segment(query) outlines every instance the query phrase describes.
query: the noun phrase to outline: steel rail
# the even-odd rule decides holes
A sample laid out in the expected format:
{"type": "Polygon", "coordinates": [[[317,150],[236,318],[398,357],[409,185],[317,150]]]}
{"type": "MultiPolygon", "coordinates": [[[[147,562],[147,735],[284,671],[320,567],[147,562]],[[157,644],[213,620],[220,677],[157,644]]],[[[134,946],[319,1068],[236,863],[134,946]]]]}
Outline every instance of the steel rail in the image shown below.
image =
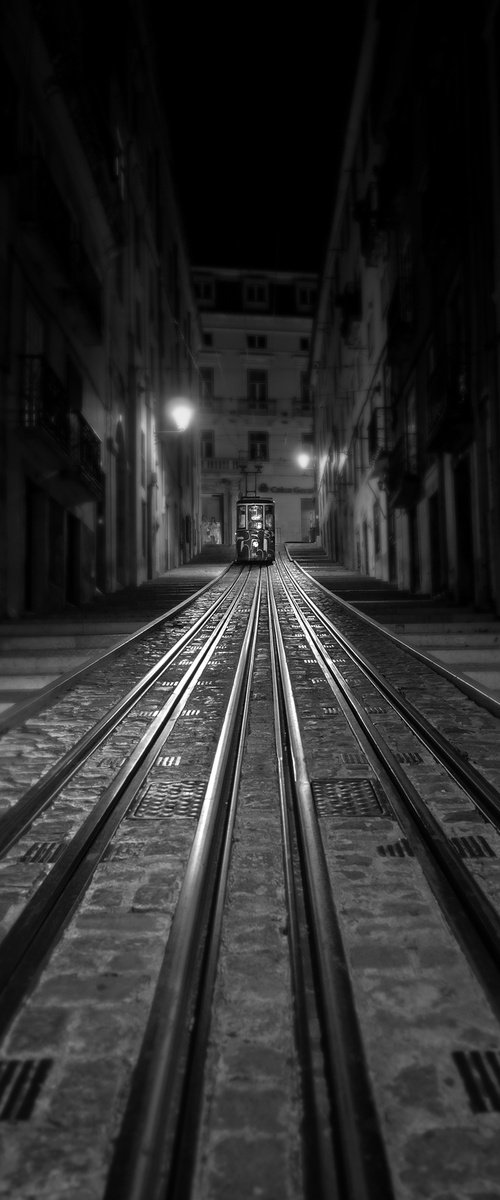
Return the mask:
{"type": "MultiPolygon", "coordinates": [[[[388,798],[397,821],[409,830],[406,818],[411,817],[411,834],[417,832],[432,856],[461,910],[455,909],[436,878],[429,880],[437,898],[446,909],[448,917],[474,965],[483,987],[496,1014],[500,1019],[500,916],[467,868],[431,812],[362,706],[353,691],[294,601],[285,582],[281,580],[282,585],[297,620],[327,680],[331,679],[336,697],[349,720],[349,710],[353,713],[365,740],[375,752],[379,761],[403,803],[403,808],[392,798],[388,798]],[[481,939],[481,947],[475,947],[478,932],[481,939]]],[[[350,721],[355,736],[360,740],[356,726],[350,721]]]]}
{"type": "MultiPolygon", "coordinates": [[[[4,856],[15,842],[23,835],[35,819],[52,801],[57,794],[86,760],[103,742],[135,705],[158,681],[162,675],[211,619],[241,579],[241,572],[229,589],[183,634],[175,644],[129,691],[123,698],[116,702],[92,728],[73,746],[33,785],[16,801],[8,811],[0,816],[0,858],[4,856]]],[[[244,582],[238,593],[238,597],[244,589],[244,582]]]]}
{"type": "Polygon", "coordinates": [[[0,946],[0,1039],[8,1027],[21,1001],[31,988],[40,970],[89,883],[100,860],[161,750],[189,695],[227,629],[241,594],[242,588],[210,640],[201,650],[111,783],[104,791],[93,809],[9,930],[0,946]]]}
{"type": "MultiPolygon", "coordinates": [[[[103,1200],[165,1200],[175,1158],[179,1150],[178,1115],[182,1102],[191,1031],[196,1021],[204,958],[211,921],[215,921],[213,955],[217,946],[225,877],[218,882],[223,854],[223,871],[227,873],[229,846],[227,837],[223,851],[224,828],[233,818],[236,790],[232,785],[240,760],[245,731],[242,725],[250,683],[250,668],[260,605],[260,573],[222,730],[159,975],[141,1052],[134,1073],[127,1106],[108,1177],[103,1200]]],[[[212,984],[215,966],[213,958],[208,967],[212,984]]],[[[204,1023],[209,1016],[204,1006],[204,1023]]],[[[186,1193],[177,1193],[186,1200],[186,1193]]]]}
{"type": "Polygon", "coordinates": [[[230,562],[225,569],[214,579],[205,584],[202,588],[135,631],[121,639],[120,642],[103,653],[98,654],[78,667],[39,690],[37,695],[15,706],[12,712],[8,712],[0,716],[0,737],[9,730],[18,726],[50,704],[59,695],[69,690],[94,668],[117,656],[135,642],[140,640],[160,625],[168,621],[200,597],[225,575],[234,564],[230,562]]]}
{"type": "Polygon", "coordinates": [[[326,1065],[333,1111],[334,1133],[339,1152],[342,1200],[390,1200],[394,1193],[366,1063],[340,927],[332,896],[327,866],[301,739],[299,724],[274,595],[270,593],[278,658],[284,699],[296,797],[296,814],[304,873],[304,884],[311,916],[311,925],[320,998],[320,1007],[325,1047],[326,1065]]]}
{"type": "Polygon", "coordinates": [[[485,708],[500,719],[500,702],[490,696],[479,687],[466,680],[442,664],[437,662],[416,647],[410,645],[389,630],[380,625],[375,619],[362,612],[354,605],[326,587],[320,581],[316,580],[304,566],[293,558],[285,543],[285,549],[288,559],[313,583],[330,597],[361,621],[373,627],[376,632],[418,660],[424,665],[450,682],[481,707],[485,708]]]}
{"type": "Polygon", "coordinates": [[[500,792],[484,776],[456,751],[451,742],[434,728],[407,698],[402,695],[352,643],[321,610],[292,576],[289,568],[285,566],[294,586],[330,635],[334,637],[355,664],[390,702],[412,731],[420,740],[438,759],[455,781],[464,786],[483,815],[500,831],[500,792]]]}
{"type": "Polygon", "coordinates": [[[314,1065],[319,1040],[318,1015],[305,899],[303,891],[294,816],[294,797],[291,765],[289,761],[285,703],[277,659],[276,637],[268,585],[269,634],[276,755],[283,849],[283,861],[289,947],[297,1049],[300,1073],[303,1111],[302,1130],[302,1155],[307,1194],[314,1200],[342,1200],[329,1122],[325,1121],[325,1110],[329,1111],[326,1076],[318,1078],[318,1067],[314,1065]]]}

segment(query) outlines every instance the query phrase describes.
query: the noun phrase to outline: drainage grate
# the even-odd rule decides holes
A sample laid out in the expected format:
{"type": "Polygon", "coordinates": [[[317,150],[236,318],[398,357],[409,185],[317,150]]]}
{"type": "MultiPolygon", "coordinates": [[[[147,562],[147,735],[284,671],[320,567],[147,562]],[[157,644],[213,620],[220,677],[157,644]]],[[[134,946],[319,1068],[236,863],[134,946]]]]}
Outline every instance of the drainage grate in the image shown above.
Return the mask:
{"type": "Polygon", "coordinates": [[[28,1120],[31,1115],[40,1091],[53,1064],[53,1059],[43,1058],[38,1060],[32,1059],[23,1060],[17,1059],[0,1059],[0,1121],[6,1121],[28,1120]]]}
{"type": "Polygon", "coordinates": [[[332,706],[323,706],[321,711],[325,714],[332,715],[336,715],[341,711],[337,708],[332,706]]]}
{"type": "Polygon", "coordinates": [[[345,752],[340,755],[341,762],[346,765],[367,765],[367,759],[364,754],[357,752],[345,752]]]}
{"type": "Polygon", "coordinates": [[[477,858],[496,857],[495,852],[486,839],[480,835],[476,836],[470,836],[454,837],[450,838],[450,842],[461,858],[477,858]]]}
{"type": "Polygon", "coordinates": [[[169,689],[173,688],[177,686],[178,680],[172,681],[163,681],[159,683],[159,687],[163,689],[169,689]]]}
{"type": "Polygon", "coordinates": [[[406,839],[399,839],[401,840],[389,844],[377,846],[377,851],[380,856],[397,858],[414,857],[414,852],[406,839]]]}
{"type": "Polygon", "coordinates": [[[423,762],[422,756],[417,752],[398,752],[395,756],[398,762],[402,764],[411,765],[421,763],[423,762]]]}
{"type": "Polygon", "coordinates": [[[334,781],[328,780],[312,781],[311,786],[318,816],[327,816],[332,814],[362,816],[375,816],[388,815],[388,811],[386,799],[380,784],[376,781],[361,779],[338,780],[334,781]]]}
{"type": "Polygon", "coordinates": [[[144,792],[137,797],[128,813],[128,818],[153,819],[163,819],[172,817],[189,818],[198,818],[206,788],[206,784],[201,781],[188,781],[184,780],[180,782],[148,784],[144,792]]]}
{"type": "Polygon", "coordinates": [[[180,715],[185,718],[190,717],[196,717],[200,715],[201,709],[184,709],[180,715]]]}
{"type": "Polygon", "coordinates": [[[66,842],[46,841],[48,842],[40,842],[32,844],[21,857],[19,861],[24,862],[56,862],[66,847],[66,842]]]}
{"type": "Polygon", "coordinates": [[[474,1113],[489,1112],[500,1112],[500,1058],[498,1053],[492,1050],[481,1052],[477,1050],[470,1051],[459,1051],[453,1052],[452,1056],[466,1090],[471,1108],[474,1113]]]}

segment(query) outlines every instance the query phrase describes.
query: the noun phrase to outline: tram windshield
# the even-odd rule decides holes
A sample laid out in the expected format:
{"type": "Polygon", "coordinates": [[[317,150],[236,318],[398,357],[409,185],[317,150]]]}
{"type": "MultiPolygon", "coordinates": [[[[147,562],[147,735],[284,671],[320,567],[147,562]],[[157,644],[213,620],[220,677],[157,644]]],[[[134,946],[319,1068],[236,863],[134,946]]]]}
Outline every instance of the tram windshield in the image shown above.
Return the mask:
{"type": "Polygon", "coordinates": [[[251,530],[259,530],[263,528],[263,508],[262,504],[252,504],[248,506],[248,528],[251,530]]]}

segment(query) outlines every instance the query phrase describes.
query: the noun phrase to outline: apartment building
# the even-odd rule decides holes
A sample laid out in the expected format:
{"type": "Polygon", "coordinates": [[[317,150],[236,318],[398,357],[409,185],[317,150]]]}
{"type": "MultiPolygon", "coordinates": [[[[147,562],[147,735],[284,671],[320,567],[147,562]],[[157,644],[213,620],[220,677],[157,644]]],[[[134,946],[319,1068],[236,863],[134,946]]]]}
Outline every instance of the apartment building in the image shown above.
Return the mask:
{"type": "Polygon", "coordinates": [[[310,360],[317,437],[319,522],[322,540],[335,557],[347,566],[421,593],[441,594],[476,607],[500,606],[498,355],[498,104],[498,20],[497,5],[401,4],[388,0],[368,5],[327,252],[322,273],[310,360]]]}
{"type": "Polygon", "coordinates": [[[41,612],[88,600],[96,592],[137,584],[192,556],[200,542],[199,449],[194,430],[178,434],[169,420],[168,404],[177,396],[196,402],[197,374],[194,366],[201,335],[169,162],[167,129],[157,87],[151,42],[141,3],[109,1],[107,19],[96,28],[97,9],[79,0],[56,6],[48,0],[5,0],[0,17],[1,47],[0,96],[5,136],[0,171],[0,615],[7,616],[41,612]]]}
{"type": "Polygon", "coordinates": [[[312,409],[307,377],[312,321],[317,295],[317,276],[310,274],[214,268],[193,268],[194,287],[199,307],[202,330],[202,346],[199,356],[200,378],[200,411],[199,422],[202,492],[202,541],[234,544],[236,524],[235,504],[238,496],[254,492],[263,497],[270,495],[276,502],[277,542],[315,539],[316,534],[314,437],[312,409]]]}

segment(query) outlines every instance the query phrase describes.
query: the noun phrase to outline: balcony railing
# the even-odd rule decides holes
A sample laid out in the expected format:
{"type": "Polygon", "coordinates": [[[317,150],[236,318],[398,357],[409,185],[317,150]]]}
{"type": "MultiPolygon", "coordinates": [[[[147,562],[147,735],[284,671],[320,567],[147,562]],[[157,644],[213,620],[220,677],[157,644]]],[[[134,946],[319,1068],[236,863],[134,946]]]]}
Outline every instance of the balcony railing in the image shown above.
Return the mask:
{"type": "Polygon", "coordinates": [[[201,462],[202,472],[206,473],[211,472],[219,473],[220,472],[241,472],[241,467],[237,459],[220,457],[202,457],[201,462]]]}
{"type": "Polygon", "coordinates": [[[78,500],[88,498],[89,490],[96,499],[102,495],[104,487],[104,476],[101,466],[101,441],[82,413],[69,410],[67,391],[43,355],[28,355],[21,358],[21,425],[26,432],[46,438],[60,453],[60,475],[83,487],[84,495],[78,500]]]}
{"type": "Polygon", "coordinates": [[[104,475],[101,465],[101,441],[86,419],[80,412],[70,412],[71,443],[71,457],[74,464],[82,481],[87,483],[97,498],[101,497],[104,491],[104,475]]]}
{"type": "Polygon", "coordinates": [[[42,354],[23,356],[21,363],[21,418],[23,427],[27,430],[46,432],[66,453],[70,453],[71,441],[67,391],[42,354]]]}

